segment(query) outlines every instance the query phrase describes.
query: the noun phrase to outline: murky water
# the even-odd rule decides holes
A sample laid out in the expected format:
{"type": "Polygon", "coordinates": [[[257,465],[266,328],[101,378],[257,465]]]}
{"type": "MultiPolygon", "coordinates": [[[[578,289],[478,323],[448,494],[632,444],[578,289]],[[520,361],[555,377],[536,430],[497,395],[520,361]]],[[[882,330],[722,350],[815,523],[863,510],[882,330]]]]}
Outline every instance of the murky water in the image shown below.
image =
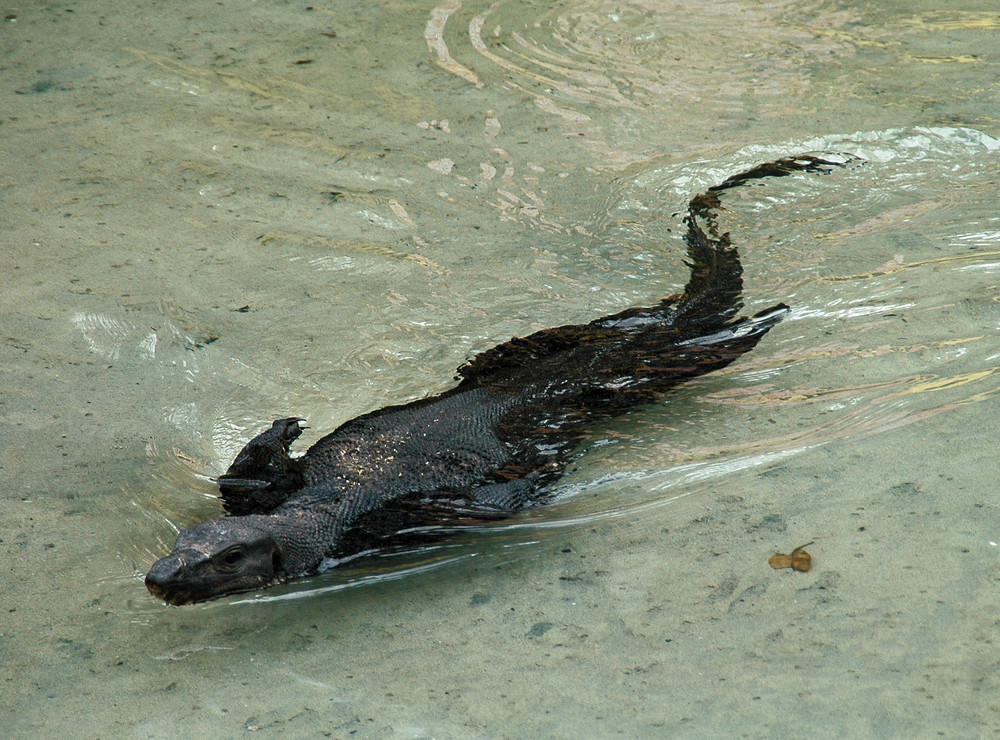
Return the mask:
{"type": "Polygon", "coordinates": [[[293,737],[981,736],[997,732],[999,516],[994,498],[1000,254],[1000,149],[996,79],[1000,17],[991,3],[853,5],[842,2],[447,2],[435,3],[232,4],[43,5],[8,10],[0,34],[0,218],[3,224],[0,306],[0,662],[6,734],[151,737],[285,733],[293,737]],[[862,159],[831,174],[789,177],[728,193],[723,221],[745,260],[748,311],[783,300],[794,310],[749,356],[648,409],[598,429],[552,506],[416,553],[378,560],[270,591],[182,609],[161,607],[143,589],[141,575],[184,526],[219,513],[211,482],[250,435],[280,415],[308,416],[310,441],[357,413],[445,389],[460,362],[510,335],[594,317],[671,293],[685,281],[679,217],[691,195],[754,163],[804,151],[846,151],[862,159]],[[809,542],[814,568],[806,574],[768,568],[768,556],[809,542]]]}

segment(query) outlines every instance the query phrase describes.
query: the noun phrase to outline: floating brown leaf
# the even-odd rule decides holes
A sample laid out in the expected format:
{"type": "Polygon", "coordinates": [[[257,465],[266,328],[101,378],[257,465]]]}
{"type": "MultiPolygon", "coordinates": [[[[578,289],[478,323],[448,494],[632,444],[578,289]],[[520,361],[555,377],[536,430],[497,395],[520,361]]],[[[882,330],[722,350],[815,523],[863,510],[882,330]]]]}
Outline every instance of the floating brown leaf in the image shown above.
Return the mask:
{"type": "Polygon", "coordinates": [[[798,571],[805,572],[809,570],[811,566],[811,556],[804,548],[813,543],[811,542],[805,545],[795,548],[790,555],[779,553],[771,556],[768,561],[770,566],[775,569],[790,568],[798,571]]]}

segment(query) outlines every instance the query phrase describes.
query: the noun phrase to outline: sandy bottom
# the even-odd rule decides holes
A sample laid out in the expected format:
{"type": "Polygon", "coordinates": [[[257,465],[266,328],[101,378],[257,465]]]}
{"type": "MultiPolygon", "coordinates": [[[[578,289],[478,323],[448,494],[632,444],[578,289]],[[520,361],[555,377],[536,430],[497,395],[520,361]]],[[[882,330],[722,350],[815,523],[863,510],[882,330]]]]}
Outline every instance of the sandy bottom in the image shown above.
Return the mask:
{"type": "Polygon", "coordinates": [[[455,2],[136,6],[30,6],[7,13],[0,41],[0,191],[4,246],[0,253],[0,714],[6,737],[497,737],[986,737],[1000,732],[999,520],[995,489],[1000,301],[1000,129],[996,116],[997,14],[988,2],[939,11],[936,4],[751,3],[455,2]],[[744,257],[748,312],[784,300],[794,311],[752,354],[653,407],[597,430],[551,507],[401,558],[383,559],[263,593],[184,608],[163,608],[144,591],[142,575],[182,528],[220,513],[209,476],[220,473],[247,439],[277,416],[308,416],[310,441],[356,414],[445,389],[459,363],[506,337],[615,311],[669,294],[685,281],[679,216],[691,195],[751,164],[800,151],[833,149],[861,157],[830,175],[789,178],[728,194],[724,219],[744,257]],[[770,569],[768,556],[806,544],[812,570],[770,569]]]}

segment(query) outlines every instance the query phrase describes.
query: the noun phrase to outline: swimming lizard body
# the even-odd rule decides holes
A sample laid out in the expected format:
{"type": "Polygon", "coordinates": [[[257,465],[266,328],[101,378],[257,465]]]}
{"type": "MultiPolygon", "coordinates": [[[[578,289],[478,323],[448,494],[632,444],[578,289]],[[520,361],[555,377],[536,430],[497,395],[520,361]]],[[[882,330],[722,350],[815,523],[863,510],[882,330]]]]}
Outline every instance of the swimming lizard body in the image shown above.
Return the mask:
{"type": "Polygon", "coordinates": [[[742,266],[736,249],[716,225],[719,193],[752,180],[804,171],[822,171],[841,163],[805,155],[764,164],[734,176],[692,199],[685,220],[689,278],[683,293],[646,308],[633,308],[583,324],[551,328],[495,346],[458,369],[458,385],[436,396],[371,412],[350,420],[315,443],[299,458],[290,457],[288,449],[301,432],[301,418],[281,419],[248,443],[219,482],[227,517],[208,520],[180,533],[173,551],[153,565],[144,581],[152,594],[172,604],[183,604],[265,587],[315,573],[341,558],[403,542],[409,533],[503,518],[544,501],[546,488],[561,475],[589,424],[655,401],[675,385],[726,366],[753,347],[789,310],[781,303],[746,319],[736,316],[742,306],[742,266]]]}

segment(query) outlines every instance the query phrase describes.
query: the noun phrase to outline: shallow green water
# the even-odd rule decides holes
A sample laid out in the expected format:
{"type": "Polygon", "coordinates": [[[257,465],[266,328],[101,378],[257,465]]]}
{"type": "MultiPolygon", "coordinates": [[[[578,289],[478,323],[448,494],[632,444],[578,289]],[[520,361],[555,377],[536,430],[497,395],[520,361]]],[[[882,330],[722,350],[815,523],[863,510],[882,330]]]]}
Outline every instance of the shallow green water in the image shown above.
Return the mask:
{"type": "Polygon", "coordinates": [[[34,5],[9,11],[0,32],[0,275],[0,607],[3,725],[8,735],[385,737],[974,736],[997,732],[998,507],[994,497],[1000,254],[997,12],[991,3],[854,5],[838,2],[451,2],[433,3],[134,5],[34,5]],[[679,217],[691,195],[756,162],[816,150],[851,152],[865,160],[826,176],[791,177],[729,194],[724,220],[745,261],[748,312],[784,300],[794,311],[753,353],[651,408],[599,429],[551,507],[403,558],[385,559],[270,591],[182,609],[161,607],[144,590],[140,576],[183,527],[219,513],[212,482],[247,438],[278,415],[308,416],[311,440],[356,414],[444,389],[463,360],[511,335],[598,316],[669,294],[685,282],[679,217]],[[814,566],[807,574],[770,570],[767,556],[809,542],[814,566]]]}

